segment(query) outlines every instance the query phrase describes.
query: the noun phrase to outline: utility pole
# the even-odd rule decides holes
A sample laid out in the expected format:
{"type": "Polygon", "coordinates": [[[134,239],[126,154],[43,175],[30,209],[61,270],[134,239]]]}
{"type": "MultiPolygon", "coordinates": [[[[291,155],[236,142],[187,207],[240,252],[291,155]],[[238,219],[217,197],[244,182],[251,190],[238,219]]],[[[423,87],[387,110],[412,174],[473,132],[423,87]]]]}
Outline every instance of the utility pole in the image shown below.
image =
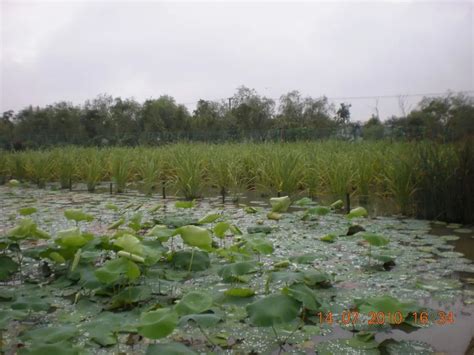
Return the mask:
{"type": "Polygon", "coordinates": [[[232,97],[230,97],[228,98],[229,104],[229,109],[230,111],[232,107],[231,106],[232,97]]]}

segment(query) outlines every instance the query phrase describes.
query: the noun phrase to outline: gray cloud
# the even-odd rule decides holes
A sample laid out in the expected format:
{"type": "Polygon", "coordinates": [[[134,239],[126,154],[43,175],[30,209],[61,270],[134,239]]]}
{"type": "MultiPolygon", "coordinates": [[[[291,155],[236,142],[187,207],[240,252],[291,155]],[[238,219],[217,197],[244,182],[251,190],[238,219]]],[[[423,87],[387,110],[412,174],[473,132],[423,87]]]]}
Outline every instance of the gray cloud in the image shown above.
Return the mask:
{"type": "MultiPolygon", "coordinates": [[[[238,86],[245,85],[268,97],[278,98],[282,94],[295,89],[305,95],[337,97],[444,92],[448,90],[474,90],[473,49],[474,14],[472,2],[442,3],[411,2],[357,3],[160,3],[150,2],[64,3],[24,3],[2,2],[1,95],[0,110],[19,109],[29,104],[42,105],[63,100],[79,103],[100,93],[126,97],[132,96],[139,100],[169,94],[192,109],[192,103],[201,98],[216,99],[230,97],[238,86]]],[[[337,100],[353,102],[353,119],[366,120],[374,110],[375,99],[337,100]]],[[[385,98],[378,101],[381,117],[400,113],[397,98],[385,98]]],[[[413,104],[420,98],[412,97],[408,103],[413,104]]]]}

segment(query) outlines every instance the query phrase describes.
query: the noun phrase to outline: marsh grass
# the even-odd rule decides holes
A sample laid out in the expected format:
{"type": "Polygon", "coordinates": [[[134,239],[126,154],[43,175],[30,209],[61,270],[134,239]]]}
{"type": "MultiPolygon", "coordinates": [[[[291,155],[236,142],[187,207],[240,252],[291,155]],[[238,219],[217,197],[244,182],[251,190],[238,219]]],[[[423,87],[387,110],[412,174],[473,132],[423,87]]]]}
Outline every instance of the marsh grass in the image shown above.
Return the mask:
{"type": "Polygon", "coordinates": [[[183,146],[174,150],[174,155],[172,159],[173,173],[171,180],[173,185],[179,194],[189,200],[200,197],[206,184],[204,178],[205,173],[204,166],[204,162],[200,153],[195,149],[193,149],[189,146],[183,146]]]}
{"type": "Polygon", "coordinates": [[[303,153],[287,150],[284,146],[280,146],[276,149],[268,149],[260,156],[261,166],[258,172],[258,185],[260,188],[278,196],[283,195],[293,195],[304,187],[305,166],[303,162],[303,153]]]}
{"type": "Polygon", "coordinates": [[[90,192],[94,192],[96,187],[102,180],[105,175],[103,165],[102,158],[101,154],[96,154],[93,149],[91,149],[84,152],[81,163],[81,168],[79,172],[80,179],[85,182],[87,186],[87,190],[90,192]]]}
{"type": "Polygon", "coordinates": [[[71,188],[71,186],[77,176],[76,168],[77,169],[75,149],[68,147],[63,149],[57,149],[52,152],[52,158],[54,162],[53,167],[55,177],[59,180],[60,186],[62,189],[71,188]]]}
{"type": "Polygon", "coordinates": [[[53,162],[49,154],[39,151],[37,152],[31,152],[28,156],[28,158],[25,163],[25,170],[29,180],[35,184],[40,188],[44,188],[47,182],[52,180],[52,164],[53,162]]]}
{"type": "Polygon", "coordinates": [[[152,153],[141,155],[138,159],[138,164],[137,169],[139,178],[141,179],[141,184],[142,190],[146,195],[150,195],[160,186],[161,180],[160,182],[161,170],[160,161],[157,155],[152,153]]]}
{"type": "Polygon", "coordinates": [[[133,174],[133,160],[128,152],[124,150],[120,150],[112,153],[110,170],[110,175],[114,183],[115,191],[118,193],[122,193],[125,191],[127,184],[131,178],[133,174]]]}
{"type": "Polygon", "coordinates": [[[23,181],[30,181],[42,187],[49,181],[59,181],[63,188],[68,187],[70,181],[85,182],[89,191],[94,191],[97,183],[113,180],[117,192],[123,192],[128,183],[137,183],[147,195],[158,189],[174,188],[181,197],[192,199],[200,197],[207,188],[216,188],[221,195],[235,194],[243,190],[254,190],[268,196],[288,194],[296,196],[308,192],[311,197],[323,198],[329,196],[333,199],[344,199],[347,192],[362,201],[369,196],[376,195],[395,201],[401,213],[426,218],[436,218],[470,222],[474,221],[473,202],[473,144],[472,139],[463,144],[439,144],[431,142],[414,143],[408,142],[352,142],[334,141],[279,143],[228,143],[215,145],[200,143],[181,143],[159,147],[119,148],[88,148],[68,147],[42,151],[2,152],[0,159],[0,177],[4,182],[11,178],[23,181]]]}

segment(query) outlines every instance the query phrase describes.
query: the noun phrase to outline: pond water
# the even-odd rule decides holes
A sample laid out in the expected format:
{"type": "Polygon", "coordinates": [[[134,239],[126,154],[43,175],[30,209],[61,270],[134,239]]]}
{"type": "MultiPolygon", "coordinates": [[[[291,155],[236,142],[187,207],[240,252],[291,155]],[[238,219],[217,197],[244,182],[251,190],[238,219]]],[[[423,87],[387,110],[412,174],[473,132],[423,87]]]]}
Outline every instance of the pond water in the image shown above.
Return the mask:
{"type": "MultiPolygon", "coordinates": [[[[318,300],[328,306],[335,322],[331,324],[320,323],[315,311],[303,326],[296,321],[277,328],[278,336],[287,340],[284,350],[293,353],[338,353],[377,354],[378,349],[365,343],[348,346],[339,340],[353,338],[358,331],[370,331],[375,333],[375,343],[381,343],[387,339],[394,339],[403,353],[428,353],[465,354],[474,335],[474,235],[472,227],[391,216],[380,207],[369,208],[369,218],[357,218],[349,221],[342,212],[334,212],[324,215],[304,215],[313,204],[302,207],[293,207],[278,220],[268,220],[267,215],[270,209],[268,199],[262,198],[256,193],[241,195],[238,204],[230,201],[222,204],[220,197],[200,199],[194,208],[186,209],[175,208],[175,198],[146,197],[135,192],[119,195],[112,194],[45,190],[0,186],[0,236],[15,225],[20,217],[17,212],[19,208],[33,206],[39,210],[31,216],[43,230],[54,236],[59,231],[76,225],[64,217],[64,210],[71,208],[80,208],[96,217],[93,222],[80,222],[80,229],[92,232],[96,236],[113,234],[107,227],[123,215],[129,221],[139,210],[143,214],[142,221],[160,221],[167,224],[167,218],[198,219],[213,213],[219,213],[245,233],[251,227],[269,227],[271,232],[264,237],[273,244],[273,253],[257,256],[262,265],[260,271],[249,276],[240,286],[255,290],[256,296],[238,300],[221,298],[224,291],[236,285],[224,282],[217,272],[226,263],[219,256],[211,255],[211,268],[195,273],[191,279],[177,272],[167,271],[163,274],[158,267],[150,270],[160,276],[148,278],[146,284],[155,293],[155,287],[178,298],[192,290],[205,290],[214,296],[216,309],[225,314],[223,321],[209,331],[217,345],[216,352],[239,353],[278,353],[282,350],[277,344],[271,328],[255,327],[249,323],[245,306],[265,296],[267,287],[271,293],[277,293],[288,284],[277,280],[268,285],[268,276],[272,271],[292,273],[318,270],[330,276],[332,286],[313,289],[318,300]],[[336,324],[344,312],[353,308],[357,300],[367,300],[387,295],[403,302],[416,304],[416,312],[426,311],[430,316],[427,324],[391,326],[387,323],[375,326],[368,326],[369,314],[360,314],[361,320],[357,324],[345,326],[336,324]],[[387,245],[370,249],[359,233],[347,237],[347,230],[352,225],[357,225],[369,232],[384,236],[390,241],[387,245]],[[452,314],[453,321],[442,325],[436,324],[439,311],[452,314]],[[385,264],[373,258],[377,255],[390,256],[394,263],[385,264]],[[320,239],[331,233],[336,237],[329,243],[320,239]],[[246,213],[244,205],[256,207],[254,213],[246,213]],[[274,265],[287,261],[288,266],[280,269],[274,265]],[[158,203],[164,205],[157,210],[150,209],[158,203]],[[109,209],[110,203],[118,207],[119,211],[109,209]]],[[[99,307],[95,314],[79,312],[71,300],[71,295],[78,291],[77,285],[68,285],[60,293],[53,284],[43,286],[43,292],[49,292],[56,310],[22,324],[21,320],[6,322],[6,348],[11,349],[22,334],[32,328],[48,324],[73,324],[81,330],[76,344],[93,353],[109,353],[117,349],[101,347],[91,341],[87,326],[105,311],[99,307]]],[[[210,351],[206,339],[198,328],[185,325],[179,327],[162,342],[173,341],[182,343],[197,351],[210,351]]],[[[148,343],[146,339],[127,346],[127,337],[122,334],[117,348],[128,353],[144,353],[148,343]]],[[[5,283],[2,287],[20,294],[29,292],[37,286],[29,284],[18,285],[18,280],[5,283]]],[[[231,235],[227,240],[217,242],[228,248],[235,240],[231,235]]],[[[8,309],[9,302],[1,302],[2,309],[8,309]]],[[[93,297],[94,304],[99,305],[102,301],[93,297]]],[[[149,307],[151,300],[139,309],[149,307]]],[[[137,316],[130,311],[130,317],[137,316]]]]}

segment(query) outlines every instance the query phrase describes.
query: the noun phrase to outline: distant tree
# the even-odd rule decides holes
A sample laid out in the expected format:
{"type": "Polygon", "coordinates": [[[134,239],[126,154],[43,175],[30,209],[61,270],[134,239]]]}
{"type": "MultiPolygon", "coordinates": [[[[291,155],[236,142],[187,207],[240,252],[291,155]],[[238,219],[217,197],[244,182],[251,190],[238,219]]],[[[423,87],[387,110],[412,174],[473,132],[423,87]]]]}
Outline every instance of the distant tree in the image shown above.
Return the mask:
{"type": "Polygon", "coordinates": [[[117,97],[110,108],[112,130],[114,134],[116,143],[121,144],[134,144],[139,133],[139,120],[142,107],[138,102],[133,99],[122,99],[117,97]]]}
{"type": "Polygon", "coordinates": [[[157,99],[146,100],[141,111],[139,122],[140,131],[146,136],[152,134],[152,135],[160,133],[161,135],[171,133],[183,132],[187,130],[190,116],[185,106],[176,104],[175,100],[170,96],[164,95],[157,99]]]}
{"type": "Polygon", "coordinates": [[[111,108],[113,106],[114,100],[112,96],[103,94],[98,96],[92,100],[87,100],[84,105],[82,113],[81,122],[86,135],[89,141],[93,141],[98,144],[102,139],[113,134],[114,130],[111,108]]]}
{"type": "Polygon", "coordinates": [[[199,100],[193,113],[193,117],[191,127],[196,130],[200,130],[211,129],[215,128],[219,126],[219,115],[216,103],[209,101],[203,100],[199,100]]]}
{"type": "Polygon", "coordinates": [[[345,125],[349,123],[350,121],[350,110],[351,104],[341,103],[339,108],[336,112],[336,114],[335,121],[340,125],[345,125]]]}
{"type": "Polygon", "coordinates": [[[242,131],[261,130],[269,128],[272,122],[275,104],[273,100],[258,95],[255,90],[243,86],[238,88],[231,101],[232,105],[230,112],[231,125],[235,126],[238,130],[242,131]]]}
{"type": "Polygon", "coordinates": [[[9,149],[11,146],[13,138],[14,126],[12,121],[14,117],[14,110],[4,111],[0,120],[0,149],[2,148],[9,149]]]}
{"type": "Polygon", "coordinates": [[[277,125],[281,128],[289,128],[302,127],[304,124],[304,112],[305,104],[303,99],[298,91],[292,91],[280,97],[280,103],[278,111],[277,121],[277,125]]]}
{"type": "Polygon", "coordinates": [[[380,121],[379,117],[374,114],[373,114],[369,120],[364,124],[362,132],[363,136],[364,139],[368,139],[372,140],[381,139],[384,137],[384,132],[385,128],[381,121],[380,121]]]}

